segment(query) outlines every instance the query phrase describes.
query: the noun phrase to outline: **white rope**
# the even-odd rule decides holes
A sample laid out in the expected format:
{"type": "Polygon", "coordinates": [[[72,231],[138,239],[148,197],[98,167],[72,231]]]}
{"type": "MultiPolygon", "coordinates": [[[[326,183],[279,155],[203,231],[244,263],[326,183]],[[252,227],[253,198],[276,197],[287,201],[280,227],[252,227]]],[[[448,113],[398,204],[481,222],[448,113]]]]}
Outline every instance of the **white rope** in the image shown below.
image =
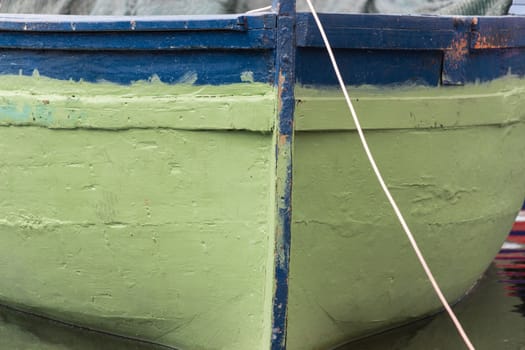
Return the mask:
{"type": "Polygon", "coordinates": [[[266,6],[266,7],[259,8],[245,12],[247,14],[255,13],[260,12],[268,11],[272,9],[272,8],[271,4],[270,6],[266,6]]]}
{"type": "Polygon", "coordinates": [[[310,0],[305,0],[311,11],[321,35],[329,55],[339,83],[342,90],[353,119],[363,147],[365,152],[377,178],[400,223],[406,234],[419,261],[432,285],[439,299],[449,315],[466,346],[470,350],[476,350],[471,342],[443,294],[424,258],[413,235],[410,230],[402,214],[384,181],[370,150],[354,108],[341,75],[330,44],[328,40],[322,24],[320,21],[316,11],[310,0]]]}

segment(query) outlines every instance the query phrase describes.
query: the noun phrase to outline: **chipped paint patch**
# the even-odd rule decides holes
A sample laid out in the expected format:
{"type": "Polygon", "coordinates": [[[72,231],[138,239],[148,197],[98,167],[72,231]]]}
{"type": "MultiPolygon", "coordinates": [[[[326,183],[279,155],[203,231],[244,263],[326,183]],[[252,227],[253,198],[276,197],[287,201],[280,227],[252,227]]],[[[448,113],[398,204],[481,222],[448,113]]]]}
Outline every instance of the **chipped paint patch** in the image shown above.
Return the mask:
{"type": "Polygon", "coordinates": [[[253,72],[249,71],[244,71],[246,72],[242,72],[240,78],[242,82],[248,82],[253,83],[254,81],[254,76],[253,72]]]}

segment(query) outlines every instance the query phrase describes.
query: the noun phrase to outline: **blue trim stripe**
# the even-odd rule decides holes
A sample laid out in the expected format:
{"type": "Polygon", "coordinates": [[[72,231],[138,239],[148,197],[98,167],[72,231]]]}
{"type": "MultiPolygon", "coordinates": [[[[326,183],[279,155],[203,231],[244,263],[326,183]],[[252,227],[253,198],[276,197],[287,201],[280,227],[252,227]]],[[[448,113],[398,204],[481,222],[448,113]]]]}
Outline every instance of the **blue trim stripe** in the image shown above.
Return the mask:
{"type": "Polygon", "coordinates": [[[218,85],[232,83],[243,83],[247,74],[251,81],[273,84],[273,51],[237,50],[230,51],[216,50],[166,52],[136,51],[125,52],[115,51],[90,52],[72,51],[22,50],[0,50],[0,74],[32,75],[35,70],[42,76],[63,80],[86,81],[92,82],[105,81],[126,85],[138,80],[147,80],[154,77],[167,84],[187,83],[199,85],[208,84],[218,85]]]}
{"type": "MultiPolygon", "coordinates": [[[[356,49],[370,49],[393,50],[401,49],[414,50],[439,50],[450,49],[453,42],[458,33],[468,33],[472,38],[469,43],[471,49],[482,49],[484,44],[491,48],[510,48],[525,47],[525,22],[523,18],[517,17],[447,17],[425,16],[370,15],[358,14],[320,14],[320,19],[324,24],[326,32],[333,48],[356,49]]],[[[312,16],[306,13],[299,13],[297,21],[297,47],[324,47],[323,42],[312,16]]]]}
{"type": "Polygon", "coordinates": [[[32,32],[26,33],[17,31],[11,32],[2,32],[0,36],[0,48],[9,49],[27,49],[75,51],[91,51],[108,50],[131,51],[165,51],[200,50],[204,48],[208,50],[219,49],[227,50],[236,49],[274,49],[274,30],[266,29],[254,29],[247,31],[201,31],[193,32],[189,31],[153,32],[135,32],[131,31],[123,32],[59,32],[55,33],[49,32],[32,32]]]}
{"type": "MultiPolygon", "coordinates": [[[[357,49],[408,49],[431,50],[447,48],[455,33],[453,19],[440,17],[408,16],[376,15],[348,14],[319,14],[332,48],[357,49]]],[[[302,13],[298,15],[297,26],[297,47],[313,47],[324,48],[323,41],[312,16],[306,13],[302,13]]]]}
{"type": "Polygon", "coordinates": [[[275,15],[271,13],[261,13],[263,14],[237,15],[195,16],[146,16],[142,17],[122,16],[74,16],[64,15],[0,14],[0,31],[43,32],[84,32],[131,31],[135,32],[148,31],[244,31],[251,29],[273,29],[275,25],[275,15]]]}

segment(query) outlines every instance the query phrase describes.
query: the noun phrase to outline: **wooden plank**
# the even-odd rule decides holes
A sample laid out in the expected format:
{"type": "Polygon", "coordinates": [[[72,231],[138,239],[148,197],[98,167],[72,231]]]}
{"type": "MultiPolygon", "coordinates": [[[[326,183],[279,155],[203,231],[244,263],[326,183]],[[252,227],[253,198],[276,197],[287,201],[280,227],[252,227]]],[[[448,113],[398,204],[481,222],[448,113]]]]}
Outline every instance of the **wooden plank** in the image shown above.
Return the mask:
{"type": "MultiPolygon", "coordinates": [[[[438,51],[425,50],[421,51],[413,50],[350,50],[338,49],[335,54],[340,66],[341,73],[347,84],[352,85],[375,84],[381,85],[400,84],[406,83],[413,84],[421,84],[435,86],[439,84],[441,75],[442,53],[438,51]]],[[[337,85],[337,81],[325,49],[321,48],[299,48],[297,56],[297,80],[304,85],[337,85]],[[324,69],[312,69],[313,66],[318,67],[327,67],[324,69]]]]}
{"type": "Polygon", "coordinates": [[[277,26],[275,83],[278,92],[277,115],[276,124],[274,132],[275,148],[275,190],[274,194],[275,232],[273,297],[272,304],[272,319],[271,350],[286,350],[290,261],[292,214],[292,193],[293,175],[292,171],[295,97],[294,91],[295,83],[295,65],[296,49],[294,44],[296,35],[296,17],[295,0],[273,0],[273,8],[278,14],[277,26]]]}
{"type": "Polygon", "coordinates": [[[470,42],[470,49],[475,50],[498,49],[525,47],[525,18],[521,17],[516,17],[508,16],[506,17],[480,17],[474,18],[472,25],[472,36],[470,42]]]}
{"type": "Polygon", "coordinates": [[[243,31],[250,29],[272,29],[275,25],[275,15],[270,13],[243,15],[185,16],[142,16],[138,17],[130,16],[71,16],[67,15],[17,14],[0,14],[0,31],[22,31],[73,32],[86,31],[93,32],[116,31],[208,31],[212,30],[243,31]]]}
{"type": "Polygon", "coordinates": [[[0,48],[66,50],[157,50],[212,49],[274,49],[276,15],[271,13],[242,16],[235,15],[213,17],[207,16],[126,17],[76,16],[22,15],[0,15],[0,48]]]}
{"type": "Polygon", "coordinates": [[[274,44],[274,30],[260,29],[225,32],[219,30],[194,32],[188,31],[160,32],[151,32],[147,31],[139,32],[129,31],[103,32],[41,32],[37,31],[29,32],[11,31],[3,32],[0,36],[0,48],[25,49],[70,50],[121,50],[125,51],[138,50],[161,50],[166,51],[196,49],[272,49],[274,44]]]}
{"type": "MultiPolygon", "coordinates": [[[[320,18],[325,25],[328,38],[334,48],[395,50],[400,49],[415,50],[443,50],[453,48],[453,41],[463,33],[472,33],[473,37],[469,44],[471,49],[510,48],[525,47],[525,18],[508,16],[502,17],[446,17],[424,16],[356,15],[323,14],[320,18]]],[[[298,18],[298,33],[297,42],[299,47],[323,47],[323,42],[310,14],[301,14],[298,18]]]]}
{"type": "MultiPolygon", "coordinates": [[[[457,19],[449,17],[413,16],[395,16],[387,15],[321,14],[320,18],[325,27],[327,35],[333,48],[386,49],[407,49],[430,50],[443,49],[448,47],[457,30],[457,19]]],[[[297,46],[302,47],[324,47],[321,36],[310,14],[299,14],[297,28],[297,46]]],[[[463,18],[462,21],[469,19],[463,18]]]]}
{"type": "Polygon", "coordinates": [[[0,50],[0,75],[31,75],[35,74],[61,80],[88,81],[92,82],[105,81],[121,84],[129,84],[135,81],[146,80],[153,78],[169,84],[179,83],[208,84],[218,84],[239,83],[249,81],[269,83],[273,83],[273,68],[274,56],[272,50],[236,50],[232,51],[216,50],[189,50],[164,52],[160,54],[154,51],[105,51],[101,50],[81,51],[70,51],[65,55],[63,51],[49,50],[0,50]]]}

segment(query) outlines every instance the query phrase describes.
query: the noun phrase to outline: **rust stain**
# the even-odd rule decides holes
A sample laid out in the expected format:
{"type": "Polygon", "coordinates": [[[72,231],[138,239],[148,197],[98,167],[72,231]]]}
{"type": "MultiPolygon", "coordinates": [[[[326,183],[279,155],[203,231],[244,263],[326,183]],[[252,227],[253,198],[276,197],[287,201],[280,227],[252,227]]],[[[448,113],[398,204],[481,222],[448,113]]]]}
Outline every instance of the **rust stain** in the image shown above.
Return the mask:
{"type": "Polygon", "coordinates": [[[282,71],[279,71],[278,82],[278,112],[279,114],[282,108],[282,100],[283,86],[285,82],[286,79],[282,71]]]}
{"type": "Polygon", "coordinates": [[[279,138],[279,146],[283,146],[287,143],[288,137],[287,135],[280,135],[279,138]]]}
{"type": "Polygon", "coordinates": [[[480,35],[482,34],[477,35],[476,39],[474,43],[474,49],[496,49],[508,47],[509,34],[505,33],[498,33],[491,35],[480,35]]]}
{"type": "Polygon", "coordinates": [[[451,48],[450,46],[451,53],[451,57],[454,59],[458,61],[462,60],[467,53],[468,55],[468,41],[465,37],[461,37],[451,43],[451,48]]]}
{"type": "Polygon", "coordinates": [[[454,67],[458,67],[468,54],[469,52],[469,47],[468,41],[466,37],[462,36],[452,41],[450,46],[447,52],[447,59],[450,66],[454,67]]]}
{"type": "Polygon", "coordinates": [[[475,49],[495,49],[506,48],[511,38],[511,30],[498,30],[497,32],[489,33],[480,33],[478,30],[478,23],[479,21],[477,17],[474,17],[471,22],[472,38],[473,43],[472,46],[475,49]]]}

